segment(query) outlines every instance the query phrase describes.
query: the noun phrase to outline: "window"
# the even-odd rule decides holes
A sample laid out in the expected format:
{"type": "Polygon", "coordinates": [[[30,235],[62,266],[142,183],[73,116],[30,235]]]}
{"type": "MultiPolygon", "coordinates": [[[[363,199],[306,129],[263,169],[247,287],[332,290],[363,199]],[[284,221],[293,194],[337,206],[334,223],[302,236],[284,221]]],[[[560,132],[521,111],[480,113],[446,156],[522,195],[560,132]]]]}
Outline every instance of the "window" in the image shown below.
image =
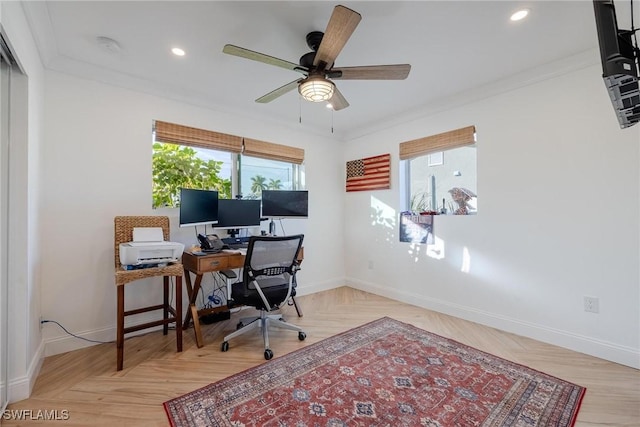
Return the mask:
{"type": "Polygon", "coordinates": [[[411,141],[400,143],[400,154],[402,175],[401,180],[404,187],[402,205],[405,210],[416,212],[432,212],[442,214],[455,214],[460,215],[475,214],[477,210],[477,181],[475,127],[469,127],[411,141]]]}
{"type": "Polygon", "coordinates": [[[297,148],[246,138],[243,141],[243,154],[239,156],[239,193],[246,198],[260,198],[261,191],[265,189],[274,190],[295,190],[304,189],[304,169],[301,163],[304,157],[304,151],[297,148]]]}
{"type": "Polygon", "coordinates": [[[441,151],[439,152],[432,153],[427,155],[428,165],[429,166],[434,166],[443,165],[444,161],[444,152],[441,151]]]}
{"type": "Polygon", "coordinates": [[[239,189],[238,193],[243,195],[244,198],[259,198],[262,190],[295,190],[304,188],[304,183],[303,176],[300,165],[279,161],[259,158],[242,155],[240,156],[239,181],[239,189]]]}
{"type": "Polygon", "coordinates": [[[262,189],[304,189],[304,150],[292,147],[168,123],[156,120],[154,128],[153,159],[153,207],[177,207],[180,187],[217,190],[221,198],[231,198],[241,194],[245,198],[259,199],[262,189]]]}

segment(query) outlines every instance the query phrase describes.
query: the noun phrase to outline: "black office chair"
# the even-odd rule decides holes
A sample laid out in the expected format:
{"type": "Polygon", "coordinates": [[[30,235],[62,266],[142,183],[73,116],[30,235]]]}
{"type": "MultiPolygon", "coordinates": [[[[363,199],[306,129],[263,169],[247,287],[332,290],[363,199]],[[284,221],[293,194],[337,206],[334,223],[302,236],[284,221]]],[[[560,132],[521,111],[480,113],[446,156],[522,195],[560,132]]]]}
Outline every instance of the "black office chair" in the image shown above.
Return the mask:
{"type": "Polygon", "coordinates": [[[220,349],[225,353],[229,348],[229,340],[256,328],[262,328],[264,343],[264,356],[267,361],[273,357],[273,353],[269,346],[268,329],[270,325],[286,329],[297,331],[299,340],[304,340],[307,336],[300,327],[285,322],[280,314],[266,314],[278,309],[296,294],[295,287],[295,275],[298,269],[297,255],[301,248],[304,235],[295,235],[282,237],[256,236],[250,238],[245,259],[241,281],[233,284],[231,294],[232,304],[252,306],[261,311],[259,317],[242,318],[237,326],[237,330],[225,337],[220,349]]]}

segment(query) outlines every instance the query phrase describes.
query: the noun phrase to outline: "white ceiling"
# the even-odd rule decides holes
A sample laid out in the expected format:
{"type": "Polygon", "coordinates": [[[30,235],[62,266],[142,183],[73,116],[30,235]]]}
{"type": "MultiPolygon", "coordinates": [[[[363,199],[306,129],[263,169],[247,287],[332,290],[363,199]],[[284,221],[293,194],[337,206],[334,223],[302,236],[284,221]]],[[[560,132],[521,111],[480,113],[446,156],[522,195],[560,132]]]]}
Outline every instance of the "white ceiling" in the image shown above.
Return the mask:
{"type": "MultiPolygon", "coordinates": [[[[299,73],[221,53],[223,46],[229,43],[297,63],[300,56],[309,51],[305,39],[306,33],[316,30],[323,32],[336,3],[327,1],[194,1],[69,1],[23,2],[24,7],[45,67],[214,109],[228,111],[342,139],[357,136],[469,98],[485,96],[562,72],[599,62],[592,1],[525,1],[349,1],[340,3],[362,14],[362,20],[336,61],[335,66],[347,66],[410,63],[412,67],[409,78],[399,81],[364,81],[340,80],[335,82],[351,106],[344,110],[333,113],[322,105],[301,101],[295,90],[267,104],[254,103],[255,99],[299,77],[299,73]],[[99,35],[115,39],[122,48],[116,52],[106,49],[95,40],[99,35]],[[520,22],[509,22],[509,15],[522,6],[531,9],[530,17],[520,22]],[[183,48],[188,54],[180,58],[169,53],[174,45],[183,48]]],[[[617,5],[620,24],[629,13],[627,1],[617,5]]]]}

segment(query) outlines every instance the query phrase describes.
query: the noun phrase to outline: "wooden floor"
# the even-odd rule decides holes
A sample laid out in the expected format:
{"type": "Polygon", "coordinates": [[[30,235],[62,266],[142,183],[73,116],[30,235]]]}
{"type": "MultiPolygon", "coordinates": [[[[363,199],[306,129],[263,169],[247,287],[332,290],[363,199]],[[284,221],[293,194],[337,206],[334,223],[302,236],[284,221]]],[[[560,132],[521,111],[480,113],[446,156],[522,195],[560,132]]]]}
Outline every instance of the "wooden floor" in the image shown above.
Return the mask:
{"type": "MultiPolygon", "coordinates": [[[[125,340],[124,371],[116,372],[116,343],[103,344],[46,358],[31,398],[9,405],[9,410],[27,410],[68,411],[69,419],[64,421],[48,421],[47,425],[82,426],[168,426],[168,421],[161,403],[170,399],[264,362],[261,338],[258,332],[231,340],[229,352],[221,353],[220,346],[223,335],[234,331],[238,318],[252,314],[250,309],[234,314],[229,321],[203,326],[205,346],[199,349],[195,345],[192,328],[184,332],[184,352],[175,353],[175,337],[172,330],[167,337],[155,332],[125,340]]],[[[640,371],[560,348],[349,288],[345,287],[297,298],[305,316],[298,318],[292,306],[283,310],[288,321],[303,326],[307,333],[307,340],[300,342],[295,332],[274,330],[270,334],[271,347],[276,357],[381,317],[388,316],[588,388],[575,426],[640,426],[640,371]]],[[[2,426],[35,425],[40,422],[19,422],[4,420],[2,426]]]]}

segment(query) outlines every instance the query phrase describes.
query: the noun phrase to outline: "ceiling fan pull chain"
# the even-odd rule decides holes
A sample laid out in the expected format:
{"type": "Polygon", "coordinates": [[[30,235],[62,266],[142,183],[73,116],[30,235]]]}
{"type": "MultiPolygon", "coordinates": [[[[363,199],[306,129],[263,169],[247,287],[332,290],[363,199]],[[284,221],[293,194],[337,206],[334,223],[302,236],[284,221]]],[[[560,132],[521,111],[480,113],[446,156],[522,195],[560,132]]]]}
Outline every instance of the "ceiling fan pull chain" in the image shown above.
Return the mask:
{"type": "Polygon", "coordinates": [[[302,105],[302,99],[299,95],[299,122],[301,125],[302,121],[302,111],[301,113],[302,105]]]}
{"type": "Polygon", "coordinates": [[[334,110],[335,109],[331,108],[331,132],[333,135],[334,131],[334,110]]]}

